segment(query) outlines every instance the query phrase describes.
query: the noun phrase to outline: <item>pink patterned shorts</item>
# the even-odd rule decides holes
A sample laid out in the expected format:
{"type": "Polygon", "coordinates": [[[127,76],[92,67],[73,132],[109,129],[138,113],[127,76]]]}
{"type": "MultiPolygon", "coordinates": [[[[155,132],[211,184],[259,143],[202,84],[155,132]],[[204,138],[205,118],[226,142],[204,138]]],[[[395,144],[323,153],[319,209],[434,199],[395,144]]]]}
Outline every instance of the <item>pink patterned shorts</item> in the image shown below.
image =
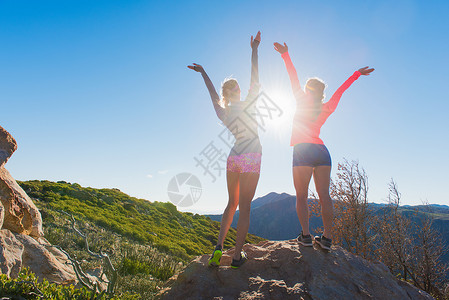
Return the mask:
{"type": "Polygon", "coordinates": [[[227,171],[241,173],[260,173],[261,161],[261,153],[245,153],[240,155],[234,156],[229,156],[227,160],[227,171]]]}

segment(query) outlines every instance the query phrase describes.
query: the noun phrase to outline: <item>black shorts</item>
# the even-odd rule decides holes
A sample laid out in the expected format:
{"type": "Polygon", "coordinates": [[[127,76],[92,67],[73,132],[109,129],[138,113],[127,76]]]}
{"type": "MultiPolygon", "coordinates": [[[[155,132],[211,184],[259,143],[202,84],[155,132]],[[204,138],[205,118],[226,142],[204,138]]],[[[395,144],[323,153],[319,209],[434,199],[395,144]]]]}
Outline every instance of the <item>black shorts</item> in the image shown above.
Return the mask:
{"type": "Polygon", "coordinates": [[[328,150],[325,145],[320,144],[306,143],[295,144],[293,151],[293,167],[300,166],[307,166],[311,167],[324,166],[331,166],[331,158],[328,150]]]}

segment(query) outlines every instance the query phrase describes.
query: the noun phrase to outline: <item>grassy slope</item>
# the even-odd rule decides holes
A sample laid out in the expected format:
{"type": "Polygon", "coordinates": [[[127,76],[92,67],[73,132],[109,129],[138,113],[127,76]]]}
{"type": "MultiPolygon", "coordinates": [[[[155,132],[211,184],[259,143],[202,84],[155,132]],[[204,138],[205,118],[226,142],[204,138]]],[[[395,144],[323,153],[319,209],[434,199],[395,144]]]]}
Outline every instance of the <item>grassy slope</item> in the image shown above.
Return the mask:
{"type": "MultiPolygon", "coordinates": [[[[40,181],[18,182],[29,196],[34,199],[39,209],[47,211],[63,211],[73,214],[76,218],[84,219],[113,232],[139,243],[151,245],[159,250],[177,256],[181,261],[186,261],[197,255],[208,253],[213,249],[219,230],[219,223],[201,215],[189,213],[178,212],[175,206],[171,203],[153,202],[128,196],[117,189],[103,189],[85,188],[75,183],[40,181]]],[[[232,247],[235,241],[235,230],[231,229],[225,242],[225,247],[232,247]]],[[[255,243],[263,239],[252,235],[248,235],[247,242],[255,243]]]]}
{"type": "MultiPolygon", "coordinates": [[[[117,295],[125,300],[127,295],[134,295],[129,299],[152,299],[166,280],[191,260],[193,256],[211,253],[216,242],[220,223],[202,215],[178,212],[175,206],[170,203],[154,202],[133,198],[115,189],[103,189],[85,188],[76,183],[41,181],[18,182],[32,199],[41,212],[45,236],[52,244],[60,246],[80,262],[83,270],[90,270],[101,266],[101,262],[88,255],[85,246],[84,240],[77,235],[71,227],[70,218],[61,211],[72,214],[76,220],[76,227],[87,234],[90,247],[95,253],[101,251],[109,254],[113,264],[118,271],[117,295]]],[[[225,248],[234,247],[236,232],[231,228],[225,243],[225,248]]],[[[264,239],[253,235],[248,235],[246,242],[256,243],[264,239]]]]}

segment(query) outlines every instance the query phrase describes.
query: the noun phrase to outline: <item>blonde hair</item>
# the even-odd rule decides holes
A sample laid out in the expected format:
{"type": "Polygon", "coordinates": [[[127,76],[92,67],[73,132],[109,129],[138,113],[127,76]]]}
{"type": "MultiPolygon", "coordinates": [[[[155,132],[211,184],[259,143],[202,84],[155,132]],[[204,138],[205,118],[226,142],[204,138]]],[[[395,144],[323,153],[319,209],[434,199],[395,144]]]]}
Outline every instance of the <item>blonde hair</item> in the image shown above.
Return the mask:
{"type": "Polygon", "coordinates": [[[228,77],[224,79],[224,80],[221,87],[221,98],[220,105],[225,108],[227,108],[229,104],[230,100],[226,97],[230,95],[229,94],[228,92],[232,92],[236,87],[239,87],[238,82],[235,78],[229,77],[228,77]]]}
{"type": "Polygon", "coordinates": [[[315,77],[313,78],[309,78],[306,83],[305,88],[308,89],[311,93],[314,100],[314,104],[312,108],[310,109],[309,114],[309,115],[316,119],[321,112],[322,107],[322,103],[325,97],[324,91],[326,87],[326,85],[322,79],[315,77]]]}

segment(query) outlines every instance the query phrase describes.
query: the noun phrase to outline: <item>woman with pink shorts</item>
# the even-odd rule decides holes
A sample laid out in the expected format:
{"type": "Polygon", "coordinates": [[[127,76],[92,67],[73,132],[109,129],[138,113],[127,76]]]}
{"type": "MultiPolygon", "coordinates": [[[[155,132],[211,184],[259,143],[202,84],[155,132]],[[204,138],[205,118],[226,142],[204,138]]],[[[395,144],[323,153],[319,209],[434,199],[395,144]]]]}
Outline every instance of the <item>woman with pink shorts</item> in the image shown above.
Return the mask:
{"type": "Polygon", "coordinates": [[[222,217],[219,235],[216,247],[209,261],[209,265],[219,266],[222,254],[224,241],[233,219],[237,206],[239,206],[239,217],[237,227],[236,245],[231,267],[238,268],[248,259],[242,248],[249,228],[250,210],[251,202],[254,196],[259,178],[262,150],[258,134],[258,125],[252,114],[259,91],[258,56],[258,47],[260,43],[260,30],[255,37],[251,36],[252,59],[251,82],[248,95],[244,101],[240,101],[240,88],[238,82],[234,79],[226,79],[222,85],[222,100],[218,95],[210,79],[201,65],[195,64],[187,67],[201,73],[210,94],[214,108],[219,118],[234,136],[235,141],[227,160],[227,183],[229,200],[222,217]]]}

